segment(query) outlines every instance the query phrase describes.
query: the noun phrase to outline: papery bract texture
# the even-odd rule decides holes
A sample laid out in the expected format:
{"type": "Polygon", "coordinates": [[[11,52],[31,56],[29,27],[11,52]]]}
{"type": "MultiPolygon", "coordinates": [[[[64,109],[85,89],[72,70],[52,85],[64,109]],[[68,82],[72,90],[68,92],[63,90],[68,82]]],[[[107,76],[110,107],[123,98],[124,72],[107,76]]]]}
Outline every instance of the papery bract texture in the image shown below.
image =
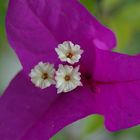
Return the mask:
{"type": "Polygon", "coordinates": [[[113,131],[117,131],[123,129],[129,128],[140,124],[140,109],[139,111],[140,105],[140,101],[139,103],[140,97],[140,80],[137,81],[125,82],[113,84],[100,84],[97,86],[100,90],[100,92],[97,96],[99,102],[100,99],[100,105],[101,110],[98,111],[102,111],[98,113],[101,114],[103,114],[105,118],[105,125],[108,130],[113,131]]]}
{"type": "Polygon", "coordinates": [[[5,93],[0,99],[0,111],[2,112],[0,116],[0,138],[3,140],[47,140],[67,125],[86,116],[97,113],[104,116],[107,129],[114,131],[140,124],[140,114],[139,110],[140,106],[139,102],[140,96],[139,92],[140,90],[140,77],[139,73],[140,69],[140,56],[131,56],[108,51],[115,46],[116,42],[114,34],[102,25],[76,0],[14,0],[10,0],[10,2],[6,19],[6,26],[7,34],[10,44],[17,54],[23,67],[23,69],[14,79],[10,84],[5,93]],[[60,62],[55,51],[56,46],[65,41],[70,41],[81,46],[81,48],[84,52],[79,63],[83,87],[79,87],[68,94],[57,95],[55,87],[50,87],[44,90],[37,88],[32,84],[28,75],[31,69],[40,61],[54,63],[56,68],[60,62]]]}
{"type": "Polygon", "coordinates": [[[140,97],[140,85],[139,87],[140,81],[140,73],[139,75],[140,67],[140,55],[131,56],[113,52],[105,51],[99,50],[101,49],[96,49],[95,66],[93,71],[94,79],[96,84],[96,88],[99,90],[99,94],[96,94],[97,100],[101,102],[98,107],[100,106],[100,111],[99,109],[98,113],[104,115],[105,119],[105,124],[107,128],[111,131],[115,131],[126,128],[132,127],[132,126],[140,124],[140,110],[139,112],[140,105],[139,101],[140,97]]]}
{"type": "MultiPolygon", "coordinates": [[[[139,88],[140,80],[117,82],[113,83],[109,82],[101,82],[93,81],[94,91],[92,90],[90,86],[85,87],[81,87],[72,92],[67,94],[57,95],[55,88],[51,87],[45,90],[41,90],[33,86],[29,78],[22,71],[11,83],[5,93],[0,100],[0,109],[2,113],[0,117],[0,121],[1,123],[0,127],[2,131],[0,131],[0,137],[4,140],[10,139],[11,140],[37,140],[39,139],[44,140],[48,139],[61,129],[67,125],[75,121],[90,115],[97,113],[105,117],[105,125],[110,131],[114,131],[122,129],[131,127],[140,123],[139,117],[140,117],[139,108],[140,106],[139,101],[140,97],[139,94],[140,86],[139,88]]],[[[116,62],[112,63],[112,68],[116,62]]],[[[122,62],[126,60],[122,58],[122,62]]],[[[112,55],[112,52],[109,53],[112,55]]]]}
{"type": "Polygon", "coordinates": [[[139,75],[140,69],[140,55],[131,56],[126,54],[122,54],[108,51],[103,51],[99,49],[95,49],[95,53],[96,57],[94,58],[96,58],[94,62],[95,64],[94,71],[93,69],[94,80],[100,82],[108,82],[112,83],[119,82],[131,82],[140,80],[140,73],[139,75]]]}
{"type": "Polygon", "coordinates": [[[42,90],[34,87],[27,76],[22,72],[20,72],[11,83],[5,92],[5,93],[0,99],[0,109],[1,113],[0,118],[0,138],[3,140],[47,140],[58,131],[67,125],[77,120],[87,116],[91,114],[91,113],[95,111],[95,105],[93,105],[94,96],[93,98],[92,95],[93,94],[87,87],[81,87],[72,92],[73,93],[58,95],[56,93],[56,89],[52,87],[47,88],[46,90],[42,90]]]}
{"type": "Polygon", "coordinates": [[[68,40],[80,45],[85,49],[90,49],[92,50],[94,46],[99,47],[102,49],[110,49],[116,46],[116,40],[113,32],[108,29],[102,25],[76,0],[44,0],[10,0],[6,21],[6,28],[9,41],[11,45],[18,55],[23,66],[25,71],[29,74],[29,71],[34,65],[40,61],[50,61],[50,63],[56,61],[57,56],[54,51],[54,49],[58,44],[68,40]],[[91,48],[88,48],[89,44],[91,48]]]}

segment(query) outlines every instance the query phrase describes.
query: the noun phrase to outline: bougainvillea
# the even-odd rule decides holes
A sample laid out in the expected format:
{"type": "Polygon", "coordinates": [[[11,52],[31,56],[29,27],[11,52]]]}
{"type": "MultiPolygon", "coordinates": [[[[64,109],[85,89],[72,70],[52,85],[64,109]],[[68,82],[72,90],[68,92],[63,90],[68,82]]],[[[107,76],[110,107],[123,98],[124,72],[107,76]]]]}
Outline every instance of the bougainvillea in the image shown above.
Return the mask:
{"type": "MultiPolygon", "coordinates": [[[[102,25],[76,0],[14,0],[10,0],[6,20],[6,27],[8,39],[12,48],[13,48],[18,56],[23,68],[11,82],[3,95],[0,99],[0,109],[1,113],[0,118],[0,138],[3,140],[47,140],[68,124],[92,114],[99,114],[104,116],[105,120],[105,125],[108,130],[113,131],[131,127],[140,123],[140,101],[140,96],[139,92],[140,88],[140,56],[131,56],[112,52],[110,49],[116,46],[116,42],[114,34],[108,29],[102,25]],[[51,81],[44,86],[38,84],[32,79],[34,74],[29,75],[31,71],[38,64],[47,66],[47,70],[54,76],[55,72],[54,68],[58,70],[56,74],[57,77],[52,80],[58,80],[60,75],[62,77],[61,69],[66,70],[74,70],[80,75],[76,78],[81,81],[81,85],[69,91],[65,87],[61,88],[61,94],[57,94],[57,86],[50,86],[51,81]],[[56,47],[66,41],[70,41],[80,46],[83,51],[80,58],[76,62],[76,68],[73,62],[70,66],[65,62],[61,62],[56,51],[56,47]],[[32,82],[39,86],[35,87],[32,82]]],[[[45,74],[42,78],[47,79],[49,75],[45,74]]],[[[71,53],[67,57],[72,58],[71,53]]],[[[65,77],[67,81],[71,77],[65,77]]]]}

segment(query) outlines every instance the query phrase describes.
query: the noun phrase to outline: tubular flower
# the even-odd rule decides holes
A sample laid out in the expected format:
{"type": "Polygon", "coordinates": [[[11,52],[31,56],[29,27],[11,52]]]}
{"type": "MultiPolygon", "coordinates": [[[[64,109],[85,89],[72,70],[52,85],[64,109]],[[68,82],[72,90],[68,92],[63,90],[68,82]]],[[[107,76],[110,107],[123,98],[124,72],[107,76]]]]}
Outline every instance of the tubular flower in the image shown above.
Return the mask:
{"type": "Polygon", "coordinates": [[[64,65],[59,65],[59,68],[57,72],[56,71],[56,76],[55,78],[57,82],[56,86],[58,89],[58,93],[64,92],[68,92],[73,90],[78,86],[82,86],[82,84],[80,80],[81,80],[81,76],[80,78],[81,73],[79,71],[79,66],[78,66],[75,68],[74,68],[71,66],[66,65],[62,66],[64,65]]]}
{"type": "MultiPolygon", "coordinates": [[[[13,48],[18,56],[23,68],[11,82],[3,95],[0,99],[0,109],[1,113],[0,118],[0,138],[3,140],[48,140],[61,129],[72,122],[96,113],[104,116],[106,128],[111,131],[115,131],[137,125],[140,123],[140,93],[140,56],[131,56],[108,51],[115,46],[116,42],[114,34],[108,29],[102,25],[76,0],[10,0],[6,20],[6,28],[8,39],[12,48],[13,48]],[[36,72],[33,74],[30,70],[37,71],[33,68],[40,62],[54,64],[53,68],[57,68],[59,64],[69,68],[79,74],[75,78],[77,86],[75,89],[72,85],[68,85],[69,89],[74,89],[66,93],[57,94],[57,89],[53,85],[49,87],[50,82],[44,85],[36,83],[36,80],[32,80],[39,87],[35,87],[31,81],[34,77],[38,76],[36,72]],[[70,41],[80,46],[83,53],[80,60],[73,66],[66,64],[63,65],[54,49],[60,44],[66,41],[70,41]],[[80,68],[75,69],[76,66],[80,66],[80,68]],[[81,82],[83,86],[79,86],[81,82]],[[40,86],[45,88],[41,89],[40,86]],[[31,73],[29,78],[30,71],[31,73]]],[[[41,77],[47,80],[50,74],[48,71],[41,77]]],[[[60,91],[66,91],[66,87],[60,88],[56,80],[56,85],[60,91]]],[[[60,75],[59,76],[60,68],[56,72],[55,79],[58,80],[60,75]]],[[[71,78],[68,74],[65,80],[70,80],[71,78]]]]}
{"type": "Polygon", "coordinates": [[[65,62],[69,62],[67,63],[73,64],[77,62],[79,62],[80,57],[81,59],[81,55],[83,52],[83,50],[81,50],[79,45],[75,45],[71,42],[70,41],[66,41],[62,44],[59,44],[58,48],[55,49],[59,57],[62,62],[64,61],[65,62]]]}
{"type": "Polygon", "coordinates": [[[55,84],[54,78],[55,70],[53,67],[53,64],[46,63],[40,62],[39,61],[38,65],[35,66],[31,71],[29,75],[31,77],[31,81],[36,85],[34,86],[40,87],[42,89],[46,88],[50,86],[52,85],[50,84],[55,84]]]}

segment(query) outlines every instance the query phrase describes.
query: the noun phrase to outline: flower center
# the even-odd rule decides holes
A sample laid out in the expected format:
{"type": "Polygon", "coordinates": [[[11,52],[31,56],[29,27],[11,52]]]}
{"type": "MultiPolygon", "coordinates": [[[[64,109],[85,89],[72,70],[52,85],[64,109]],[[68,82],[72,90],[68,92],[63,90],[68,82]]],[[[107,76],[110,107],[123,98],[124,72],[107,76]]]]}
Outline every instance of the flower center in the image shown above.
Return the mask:
{"type": "Polygon", "coordinates": [[[70,52],[66,54],[66,57],[71,59],[73,56],[74,55],[70,52]]]}
{"type": "Polygon", "coordinates": [[[70,81],[71,79],[72,78],[68,75],[67,75],[64,77],[65,81],[70,81]]]}
{"type": "Polygon", "coordinates": [[[45,80],[48,79],[48,73],[43,73],[42,78],[43,79],[45,80]]]}

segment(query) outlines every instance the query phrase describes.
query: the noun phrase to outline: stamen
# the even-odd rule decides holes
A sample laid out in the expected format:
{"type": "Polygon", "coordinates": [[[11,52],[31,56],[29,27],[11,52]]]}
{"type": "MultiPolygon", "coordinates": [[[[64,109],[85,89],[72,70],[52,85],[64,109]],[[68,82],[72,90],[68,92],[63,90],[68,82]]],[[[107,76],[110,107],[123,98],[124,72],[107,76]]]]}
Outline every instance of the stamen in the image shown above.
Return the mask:
{"type": "Polygon", "coordinates": [[[48,73],[43,73],[42,78],[43,79],[45,80],[48,79],[48,73]]]}
{"type": "Polygon", "coordinates": [[[70,81],[71,79],[72,78],[68,75],[67,75],[64,77],[65,81],[70,81]]]}
{"type": "Polygon", "coordinates": [[[66,57],[71,59],[73,56],[74,55],[70,52],[66,54],[66,57]]]}
{"type": "Polygon", "coordinates": [[[51,86],[51,85],[56,83],[54,79],[55,73],[54,65],[47,62],[48,63],[39,62],[38,64],[34,66],[34,67],[31,71],[29,75],[31,79],[31,81],[35,86],[40,88],[43,89],[47,88],[47,87],[51,86]]]}
{"type": "Polygon", "coordinates": [[[67,65],[59,65],[59,67],[57,71],[56,70],[56,74],[55,78],[56,82],[57,93],[68,92],[72,91],[73,90],[79,86],[82,86],[81,79],[80,75],[82,74],[79,72],[79,66],[75,67],[75,68],[71,66],[67,65]]]}
{"type": "Polygon", "coordinates": [[[55,48],[55,50],[58,55],[59,59],[63,62],[68,62],[70,64],[74,64],[78,62],[79,62],[79,61],[81,57],[81,53],[82,55],[83,51],[80,47],[79,45],[75,44],[74,44],[70,41],[67,41],[63,42],[64,43],[58,45],[58,48],[55,48]]]}

